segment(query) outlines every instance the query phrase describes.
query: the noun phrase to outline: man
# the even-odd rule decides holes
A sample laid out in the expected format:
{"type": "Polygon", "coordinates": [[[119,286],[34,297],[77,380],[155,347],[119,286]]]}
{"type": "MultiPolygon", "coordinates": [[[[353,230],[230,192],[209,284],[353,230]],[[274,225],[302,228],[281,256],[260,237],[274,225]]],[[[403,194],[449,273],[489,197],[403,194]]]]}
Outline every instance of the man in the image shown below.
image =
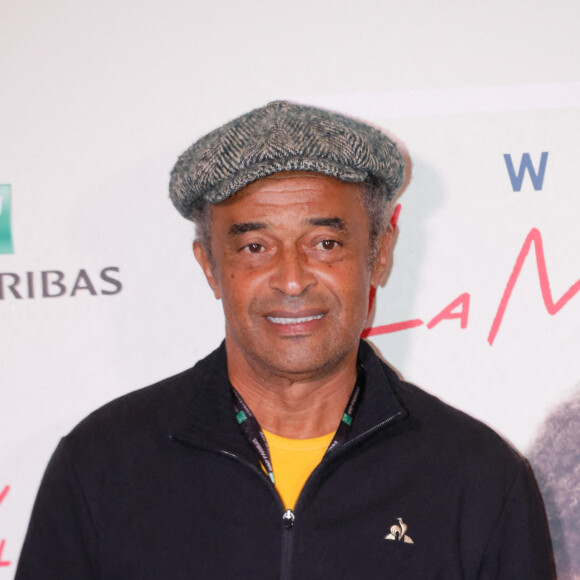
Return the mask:
{"type": "Polygon", "coordinates": [[[198,226],[194,253],[225,313],[226,334],[223,346],[186,372],[113,402],[90,416],[62,441],[47,470],[33,514],[16,578],[171,578],[324,579],[328,578],[495,579],[546,579],[552,576],[547,533],[540,500],[526,462],[488,428],[401,380],[359,339],[365,323],[370,287],[378,285],[388,265],[393,233],[388,214],[403,179],[404,161],[395,144],[382,133],[360,122],[313,108],[277,102],[244,115],[204,137],[182,155],[172,173],[170,192],[177,209],[198,226]]]}

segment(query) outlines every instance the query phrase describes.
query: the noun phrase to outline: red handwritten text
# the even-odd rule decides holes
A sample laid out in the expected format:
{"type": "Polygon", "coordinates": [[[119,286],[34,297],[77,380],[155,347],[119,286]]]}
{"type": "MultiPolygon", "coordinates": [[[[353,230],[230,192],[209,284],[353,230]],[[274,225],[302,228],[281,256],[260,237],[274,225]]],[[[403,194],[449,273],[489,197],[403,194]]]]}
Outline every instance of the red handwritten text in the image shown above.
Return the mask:
{"type": "Polygon", "coordinates": [[[550,315],[556,314],[580,289],[580,279],[573,284],[555,304],[551,292],[544,253],[541,232],[534,227],[529,233],[518,256],[511,275],[507,284],[491,328],[488,337],[488,343],[492,345],[499,329],[513,290],[531,246],[535,244],[536,261],[538,272],[541,292],[545,307],[550,315]]]}
{"type": "MultiPolygon", "coordinates": [[[[506,286],[496,313],[487,339],[490,347],[493,343],[501,326],[506,309],[526,258],[533,244],[536,255],[536,263],[542,296],[547,311],[551,316],[560,311],[563,307],[574,295],[580,291],[580,278],[555,303],[552,296],[545,259],[541,234],[538,229],[532,228],[524,242],[506,286]]],[[[460,295],[429,321],[426,325],[428,329],[432,329],[444,320],[459,319],[461,329],[467,328],[470,304],[470,294],[466,292],[460,295]]],[[[390,333],[422,326],[425,322],[419,318],[405,321],[368,328],[364,330],[361,336],[366,337],[390,333]]],[[[369,312],[375,297],[374,288],[371,292],[369,312]]]]}
{"type": "MultiPolygon", "coordinates": [[[[3,559],[3,553],[4,547],[6,542],[5,539],[0,539],[0,567],[10,566],[11,562],[3,559]]],[[[7,495],[10,489],[10,486],[6,485],[0,493],[0,505],[7,495]]]]}
{"type": "Polygon", "coordinates": [[[6,485],[0,494],[0,505],[7,495],[10,489],[10,486],[6,485]]]}

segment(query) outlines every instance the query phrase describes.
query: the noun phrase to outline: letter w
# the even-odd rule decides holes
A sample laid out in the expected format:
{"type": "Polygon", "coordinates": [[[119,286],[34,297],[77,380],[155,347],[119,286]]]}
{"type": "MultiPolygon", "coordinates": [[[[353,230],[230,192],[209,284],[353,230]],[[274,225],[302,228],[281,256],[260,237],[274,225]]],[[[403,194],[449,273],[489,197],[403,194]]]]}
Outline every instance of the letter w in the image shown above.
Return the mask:
{"type": "Polygon", "coordinates": [[[504,158],[511,183],[514,192],[519,192],[521,190],[526,170],[527,170],[533,183],[534,190],[538,191],[542,189],[545,172],[548,156],[548,152],[542,152],[540,160],[539,170],[536,172],[530,157],[529,153],[523,153],[519,168],[517,175],[510,154],[504,154],[504,158]]]}

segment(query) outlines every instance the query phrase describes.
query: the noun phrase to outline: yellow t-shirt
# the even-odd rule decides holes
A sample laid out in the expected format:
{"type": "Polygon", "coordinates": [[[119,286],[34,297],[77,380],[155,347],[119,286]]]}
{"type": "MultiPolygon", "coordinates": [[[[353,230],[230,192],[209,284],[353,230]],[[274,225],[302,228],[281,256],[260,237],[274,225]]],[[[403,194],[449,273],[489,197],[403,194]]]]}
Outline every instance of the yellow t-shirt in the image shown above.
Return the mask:
{"type": "Polygon", "coordinates": [[[286,508],[293,509],[300,492],[309,476],[320,462],[332,440],[334,433],[311,439],[288,439],[263,430],[264,434],[268,443],[275,481],[275,486],[286,508]]]}

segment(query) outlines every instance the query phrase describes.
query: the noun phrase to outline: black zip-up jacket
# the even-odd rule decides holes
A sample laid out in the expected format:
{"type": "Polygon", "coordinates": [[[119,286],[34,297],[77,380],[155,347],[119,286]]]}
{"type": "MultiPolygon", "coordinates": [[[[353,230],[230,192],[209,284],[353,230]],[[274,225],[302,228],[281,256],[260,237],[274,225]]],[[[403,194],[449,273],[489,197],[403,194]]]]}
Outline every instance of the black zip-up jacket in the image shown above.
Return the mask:
{"type": "Polygon", "coordinates": [[[241,579],[264,580],[377,579],[440,580],[545,580],[553,577],[547,530],[539,496],[527,463],[489,428],[401,380],[362,341],[359,356],[366,373],[366,388],[346,444],[327,454],[305,484],[293,512],[285,515],[283,505],[236,421],[223,345],[192,369],[110,403],[88,417],[61,441],[48,467],[38,495],[16,576],[17,580],[115,579],[120,580],[241,579]]]}

